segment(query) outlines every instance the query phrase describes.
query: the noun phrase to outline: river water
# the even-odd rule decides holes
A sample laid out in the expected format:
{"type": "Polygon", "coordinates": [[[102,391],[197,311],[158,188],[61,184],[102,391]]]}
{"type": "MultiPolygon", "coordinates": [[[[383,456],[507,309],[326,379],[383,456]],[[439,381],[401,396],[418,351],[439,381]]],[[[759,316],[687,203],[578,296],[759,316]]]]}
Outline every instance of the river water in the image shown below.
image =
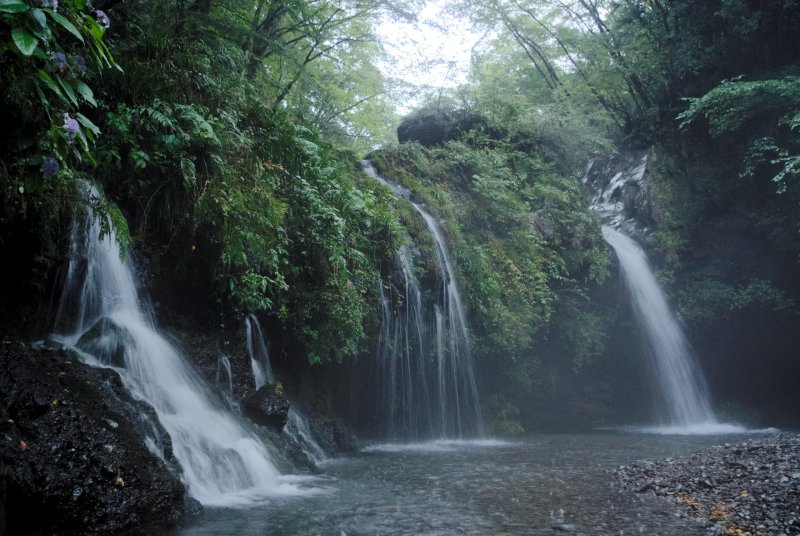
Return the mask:
{"type": "Polygon", "coordinates": [[[557,524],[573,525],[576,534],[640,535],[701,535],[706,529],[678,515],[674,508],[653,497],[618,491],[608,470],[641,459],[654,459],[690,453],[708,446],[739,440],[737,436],[672,436],[611,432],[598,432],[586,434],[547,434],[531,436],[518,441],[449,441],[404,445],[374,445],[353,456],[325,463],[322,475],[306,484],[318,489],[315,495],[300,497],[277,497],[257,507],[242,509],[209,509],[180,528],[164,532],[162,536],[237,535],[321,535],[344,536],[392,534],[411,535],[552,535],[562,533],[552,527],[557,524]]]}

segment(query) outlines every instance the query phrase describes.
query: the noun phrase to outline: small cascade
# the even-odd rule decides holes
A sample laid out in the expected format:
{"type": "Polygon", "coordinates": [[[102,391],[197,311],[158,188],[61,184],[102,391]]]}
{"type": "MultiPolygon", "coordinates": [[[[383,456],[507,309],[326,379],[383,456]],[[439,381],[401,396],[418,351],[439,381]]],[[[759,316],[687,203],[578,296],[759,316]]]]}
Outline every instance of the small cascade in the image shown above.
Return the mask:
{"type": "Polygon", "coordinates": [[[324,450],[315,439],[311,431],[309,424],[305,418],[293,405],[288,412],[288,420],[284,430],[302,449],[309,459],[316,465],[328,460],[328,456],[324,450]]]}
{"type": "Polygon", "coordinates": [[[379,403],[383,410],[377,419],[386,424],[389,437],[393,439],[442,438],[457,438],[483,435],[484,431],[469,341],[469,331],[464,308],[447,247],[438,223],[422,206],[412,200],[409,191],[379,175],[369,162],[363,162],[366,174],[409,202],[425,223],[435,243],[435,261],[441,278],[438,296],[426,301],[414,272],[413,255],[408,246],[401,247],[397,254],[397,264],[401,274],[403,295],[393,302],[399,303],[396,311],[392,305],[393,301],[386,296],[382,285],[380,291],[382,303],[382,327],[378,356],[377,383],[381,388],[379,403]]]}
{"type": "Polygon", "coordinates": [[[251,362],[251,365],[256,389],[260,388],[264,385],[274,381],[274,377],[269,358],[267,347],[260,324],[255,315],[251,313],[245,319],[245,333],[246,343],[251,362]]]}
{"type": "MultiPolygon", "coordinates": [[[[610,179],[597,186],[592,208],[602,216],[605,223],[602,228],[603,237],[616,253],[640,328],[645,336],[659,393],[660,405],[659,423],[662,431],[682,433],[712,433],[740,431],[738,427],[720,424],[710,404],[708,391],[702,372],[697,366],[688,341],[656,280],[644,251],[626,232],[637,229],[637,222],[630,198],[641,191],[643,178],[647,169],[648,158],[645,154],[639,161],[614,173],[610,179]]],[[[588,178],[592,163],[586,171],[588,178]]]]}
{"type": "MultiPolygon", "coordinates": [[[[151,312],[138,298],[130,255],[123,261],[112,229],[102,236],[99,218],[88,205],[85,216],[74,221],[72,228],[69,267],[56,322],[60,342],[76,348],[91,365],[114,367],[133,396],[151,404],[172,440],[174,455],[182,467],[181,477],[190,495],[206,505],[224,505],[247,504],[273,494],[297,493],[301,491],[281,477],[262,442],[219,404],[209,389],[177,349],[158,332],[151,312]]],[[[86,185],[86,197],[99,198],[98,190],[86,185]]]]}

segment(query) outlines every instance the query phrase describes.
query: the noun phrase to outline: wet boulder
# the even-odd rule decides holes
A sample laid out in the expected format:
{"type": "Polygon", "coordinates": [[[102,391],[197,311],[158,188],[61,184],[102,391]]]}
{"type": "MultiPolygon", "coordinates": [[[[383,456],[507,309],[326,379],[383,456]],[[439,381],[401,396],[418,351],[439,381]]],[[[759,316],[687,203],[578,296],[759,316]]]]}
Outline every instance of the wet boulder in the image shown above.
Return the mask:
{"type": "Polygon", "coordinates": [[[179,469],[172,453],[170,438],[158,422],[152,408],[130,396],[117,373],[111,369],[93,368],[83,364],[68,352],[32,349],[8,337],[0,341],[0,534],[21,534],[76,535],[117,533],[156,523],[173,523],[192,510],[178,476],[179,469]],[[161,456],[155,454],[147,444],[157,445],[161,456]]]}
{"type": "Polygon", "coordinates": [[[108,317],[103,317],[81,336],[76,345],[81,350],[94,356],[104,364],[116,367],[125,367],[125,348],[134,345],[133,339],[127,329],[108,317]]]}
{"type": "Polygon", "coordinates": [[[278,383],[267,384],[245,398],[242,405],[243,413],[251,420],[257,424],[271,428],[278,432],[280,432],[286,424],[288,420],[288,413],[290,405],[289,401],[279,384],[278,383]]]}

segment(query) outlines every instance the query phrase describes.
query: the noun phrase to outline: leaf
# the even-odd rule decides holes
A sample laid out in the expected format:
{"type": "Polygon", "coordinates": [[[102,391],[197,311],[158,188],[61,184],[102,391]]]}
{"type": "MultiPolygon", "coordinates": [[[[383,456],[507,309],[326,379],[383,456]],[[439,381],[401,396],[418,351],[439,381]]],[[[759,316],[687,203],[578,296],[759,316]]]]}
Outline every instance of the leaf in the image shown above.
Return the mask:
{"type": "Polygon", "coordinates": [[[47,28],[47,22],[45,13],[40,9],[32,9],[32,15],[33,17],[39,25],[43,28],[47,28]]]}
{"type": "Polygon", "coordinates": [[[51,10],[47,10],[47,12],[51,17],[56,22],[72,34],[83,43],[84,39],[82,35],[72,22],[63,16],[56,12],[51,10]]]}
{"type": "Polygon", "coordinates": [[[76,120],[86,128],[96,135],[100,135],[100,129],[94,123],[81,113],[75,113],[76,120]]]}
{"type": "Polygon", "coordinates": [[[59,84],[63,89],[72,104],[77,108],[79,104],[76,96],[69,81],[65,81],[59,78],[57,80],[59,84]]]}
{"type": "Polygon", "coordinates": [[[55,82],[50,76],[50,75],[43,70],[40,69],[38,72],[40,78],[45,84],[49,88],[65,103],[69,105],[68,101],[59,87],[55,82]]]}
{"type": "Polygon", "coordinates": [[[24,2],[20,0],[0,0],[0,12],[11,13],[16,13],[27,12],[30,8],[30,6],[24,2]]]}
{"type": "Polygon", "coordinates": [[[16,27],[18,28],[13,28],[11,32],[14,43],[20,52],[25,56],[31,56],[38,45],[38,41],[35,36],[34,36],[24,28],[16,27]]]}
{"type": "Polygon", "coordinates": [[[90,87],[81,81],[77,81],[75,86],[79,94],[88,102],[93,106],[97,107],[97,103],[94,97],[93,92],[90,87]]]}

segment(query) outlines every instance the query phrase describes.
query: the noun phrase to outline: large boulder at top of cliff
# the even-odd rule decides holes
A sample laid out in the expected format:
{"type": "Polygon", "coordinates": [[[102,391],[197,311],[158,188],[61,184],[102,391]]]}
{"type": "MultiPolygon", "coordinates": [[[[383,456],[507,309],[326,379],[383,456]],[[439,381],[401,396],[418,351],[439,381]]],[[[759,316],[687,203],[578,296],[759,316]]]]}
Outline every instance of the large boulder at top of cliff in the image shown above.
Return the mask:
{"type": "Polygon", "coordinates": [[[465,110],[458,110],[450,111],[432,108],[425,108],[413,112],[403,119],[397,129],[398,141],[402,143],[412,141],[417,142],[426,147],[433,147],[457,138],[464,133],[474,129],[485,130],[490,129],[486,121],[481,115],[465,110]]]}
{"type": "Polygon", "coordinates": [[[4,337],[0,341],[0,534],[19,535],[59,535],[116,533],[152,524],[174,523],[192,507],[177,476],[178,468],[173,455],[169,438],[149,406],[130,397],[116,371],[86,366],[66,352],[32,350],[18,340],[4,337]],[[153,447],[163,453],[163,459],[153,453],[144,442],[145,432],[153,447]]]}
{"type": "Polygon", "coordinates": [[[286,424],[288,420],[288,413],[290,405],[289,401],[281,388],[276,384],[267,384],[245,398],[242,405],[244,414],[255,423],[271,428],[276,431],[280,432],[286,424]]]}
{"type": "Polygon", "coordinates": [[[427,111],[412,114],[403,119],[397,130],[398,140],[402,143],[411,141],[415,141],[427,147],[431,147],[442,144],[450,138],[452,126],[452,120],[448,115],[442,112],[427,111]]]}

